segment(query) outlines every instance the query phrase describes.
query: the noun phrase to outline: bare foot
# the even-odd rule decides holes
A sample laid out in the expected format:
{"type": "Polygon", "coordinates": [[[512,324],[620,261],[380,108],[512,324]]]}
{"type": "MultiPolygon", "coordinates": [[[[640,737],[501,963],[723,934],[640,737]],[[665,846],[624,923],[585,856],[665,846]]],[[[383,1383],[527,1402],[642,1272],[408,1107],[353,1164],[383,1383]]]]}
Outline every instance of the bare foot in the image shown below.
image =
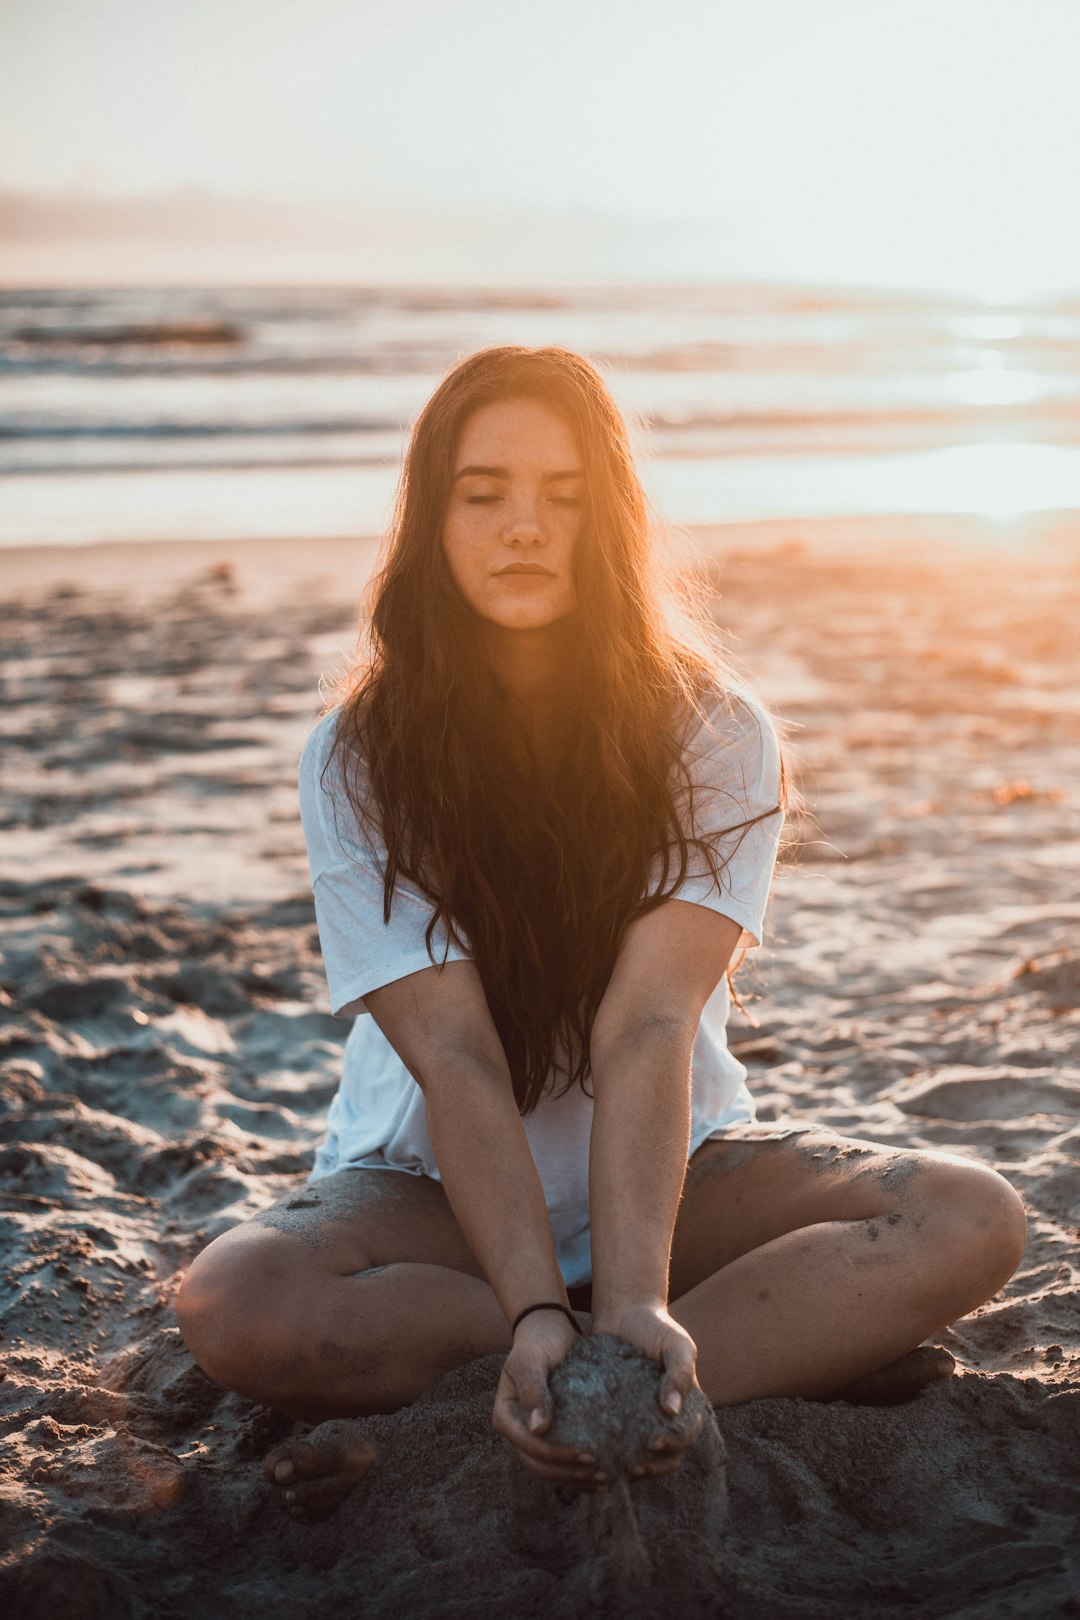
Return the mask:
{"type": "Polygon", "coordinates": [[[332,1419],[317,1426],[305,1437],[286,1440],[269,1452],[264,1462],[264,1475],[269,1482],[283,1492],[286,1509],[300,1523],[314,1522],[331,1514],[367,1472],[378,1454],[363,1433],[362,1424],[354,1420],[332,1419]]]}
{"type": "Polygon", "coordinates": [[[914,1398],[926,1386],[955,1373],[955,1359],[943,1346],[920,1346],[892,1363],[869,1374],[839,1392],[831,1398],[855,1404],[884,1405],[897,1404],[914,1398]]]}

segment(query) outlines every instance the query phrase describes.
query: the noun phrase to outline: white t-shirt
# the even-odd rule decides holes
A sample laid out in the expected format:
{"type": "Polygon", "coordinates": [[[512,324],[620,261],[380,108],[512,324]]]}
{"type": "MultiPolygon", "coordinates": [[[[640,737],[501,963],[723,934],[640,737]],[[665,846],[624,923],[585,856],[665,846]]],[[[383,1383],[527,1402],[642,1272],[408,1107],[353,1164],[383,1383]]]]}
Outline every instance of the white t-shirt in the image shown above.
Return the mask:
{"type": "MultiPolygon", "coordinates": [[[[300,804],[332,1011],[353,1008],[367,993],[432,965],[425,938],[432,905],[417,889],[398,879],[389,923],[383,922],[383,851],[359,831],[342,785],[339,762],[330,759],[337,711],[323,717],[305,745],[299,772],[300,804]]],[[[743,690],[716,690],[705,720],[692,728],[683,753],[695,788],[695,821],[701,835],[739,828],[713,846],[726,861],[718,890],[701,855],[692,848],[689,874],[674,898],[705,906],[743,925],[741,947],[759,944],[781,827],[779,750],[773,725],[757,701],[743,690]]],[[[348,1166],[398,1170],[440,1178],[427,1129],[423,1093],[371,1016],[357,1015],[346,1045],[342,1081],[330,1107],[326,1137],[317,1152],[312,1181],[348,1166]]],[[[523,1123],[544,1191],[556,1252],[568,1287],[590,1280],[588,1160],[593,1101],[577,1085],[560,1097],[545,1096],[523,1123]]],[[[754,1116],[744,1068],[727,1049],[728,986],[723,979],[703,1010],[693,1049],[691,1155],[707,1138],[754,1116]]],[[[436,962],[469,959],[439,928],[431,940],[436,962]]]]}

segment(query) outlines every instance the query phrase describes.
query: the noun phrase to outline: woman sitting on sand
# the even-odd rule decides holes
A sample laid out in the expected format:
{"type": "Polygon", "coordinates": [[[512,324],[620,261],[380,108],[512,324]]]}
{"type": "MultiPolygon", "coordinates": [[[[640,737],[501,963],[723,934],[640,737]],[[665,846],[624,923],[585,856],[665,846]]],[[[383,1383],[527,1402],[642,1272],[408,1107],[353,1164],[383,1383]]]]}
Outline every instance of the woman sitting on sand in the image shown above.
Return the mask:
{"type": "Polygon", "coordinates": [[[646,508],[619,413],[594,369],[566,350],[502,348],[475,354],[446,376],[413,432],[386,560],[372,593],[371,652],[308,742],[301,767],[301,805],[333,1011],[353,1017],[342,1081],[309,1185],[213,1242],[191,1266],[178,1301],[183,1337],[200,1366],[225,1387],[322,1426],[272,1452],[267,1469],[298,1519],[329,1512],[372,1461],[360,1425],[324,1421],[398,1409],[473,1357],[506,1354],[493,1420],[527,1464],[547,1480],[580,1490],[606,1487],[593,1459],[550,1440],[548,1376],[577,1338],[574,1306],[663,1365],[656,1439],[637,1469],[650,1474],[676,1467],[694,1429],[674,1421],[696,1381],[712,1403],[909,1391],[952,1362],[915,1347],[1001,1288],[1020,1260],[1026,1226],[1020,1198],[996,1172],[948,1154],[903,1151],[814,1129],[757,1125],[743,1070],[725,1045],[729,965],[759,940],[782,816],[783,776],[774,730],[759,704],[665,621],[650,567],[646,508]]]}

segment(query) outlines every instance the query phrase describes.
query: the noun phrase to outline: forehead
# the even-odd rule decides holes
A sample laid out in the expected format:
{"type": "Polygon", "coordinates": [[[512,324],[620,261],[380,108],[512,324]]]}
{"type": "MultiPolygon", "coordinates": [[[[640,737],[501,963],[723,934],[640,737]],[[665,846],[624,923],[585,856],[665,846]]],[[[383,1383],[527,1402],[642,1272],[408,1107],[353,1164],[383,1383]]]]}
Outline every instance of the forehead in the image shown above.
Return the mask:
{"type": "Polygon", "coordinates": [[[526,471],[533,466],[566,470],[582,465],[575,434],[563,416],[541,401],[522,398],[496,402],[481,406],[466,419],[460,432],[455,459],[455,468],[476,463],[526,471]]]}

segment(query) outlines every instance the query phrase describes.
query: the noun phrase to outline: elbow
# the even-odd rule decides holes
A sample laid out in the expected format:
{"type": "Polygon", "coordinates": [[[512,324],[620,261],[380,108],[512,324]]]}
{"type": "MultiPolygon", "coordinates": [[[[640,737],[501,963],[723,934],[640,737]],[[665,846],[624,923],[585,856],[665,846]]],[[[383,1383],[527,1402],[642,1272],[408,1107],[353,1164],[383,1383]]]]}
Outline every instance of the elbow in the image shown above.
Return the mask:
{"type": "Polygon", "coordinates": [[[510,1073],[503,1055],[476,1049],[444,1046],[410,1069],[428,1104],[439,1101],[445,1095],[460,1095],[462,1088],[479,1086],[498,1091],[511,1089],[510,1073]]]}
{"type": "Polygon", "coordinates": [[[683,1013],[660,1008],[639,1010],[629,1017],[616,1021],[603,1019],[603,1008],[596,1019],[590,1040],[590,1067],[594,1083],[602,1085],[605,1074],[624,1070],[628,1063],[639,1064],[644,1061],[652,1068],[658,1065],[689,1069],[698,1024],[683,1013]]]}

